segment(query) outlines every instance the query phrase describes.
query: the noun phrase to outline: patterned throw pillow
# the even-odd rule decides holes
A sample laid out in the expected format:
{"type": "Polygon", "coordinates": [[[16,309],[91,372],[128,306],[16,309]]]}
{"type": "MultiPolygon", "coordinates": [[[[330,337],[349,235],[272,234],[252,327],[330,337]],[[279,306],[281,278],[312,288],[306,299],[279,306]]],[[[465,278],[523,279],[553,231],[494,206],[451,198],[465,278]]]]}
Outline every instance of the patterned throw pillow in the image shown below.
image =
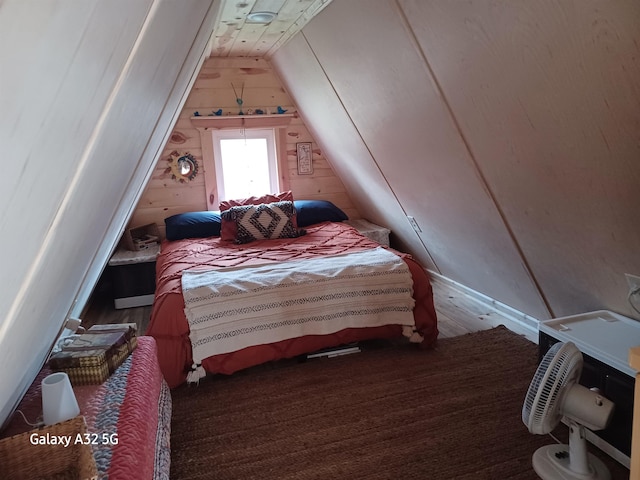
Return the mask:
{"type": "Polygon", "coordinates": [[[294,224],[293,220],[295,213],[293,202],[289,201],[283,201],[266,204],[235,206],[221,213],[223,219],[234,222],[237,226],[236,243],[242,244],[261,239],[290,238],[295,238],[304,233],[298,230],[294,224]]]}
{"type": "MultiPolygon", "coordinates": [[[[243,199],[238,199],[224,200],[219,203],[219,207],[221,212],[228,210],[233,207],[240,206],[266,204],[283,201],[293,201],[294,199],[291,191],[287,191],[274,194],[268,194],[258,197],[255,196],[243,199]]],[[[236,223],[235,221],[227,221],[224,216],[222,216],[221,223],[221,231],[220,236],[222,241],[235,241],[237,232],[236,223]]],[[[293,225],[297,228],[296,216],[294,214],[293,221],[293,225]]]]}

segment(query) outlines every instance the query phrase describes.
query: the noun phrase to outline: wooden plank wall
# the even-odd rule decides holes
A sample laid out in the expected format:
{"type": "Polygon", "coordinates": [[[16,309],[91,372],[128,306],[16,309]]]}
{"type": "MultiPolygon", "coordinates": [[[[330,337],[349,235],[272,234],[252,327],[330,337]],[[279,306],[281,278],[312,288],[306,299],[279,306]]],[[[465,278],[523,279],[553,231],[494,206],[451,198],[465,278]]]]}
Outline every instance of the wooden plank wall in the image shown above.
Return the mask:
{"type": "MultiPolygon", "coordinates": [[[[164,218],[181,212],[206,210],[207,206],[202,157],[202,146],[199,132],[191,123],[190,118],[197,111],[202,115],[208,115],[222,107],[224,114],[238,114],[232,83],[238,93],[244,83],[243,102],[244,111],[259,108],[275,112],[278,106],[295,113],[296,108],[267,61],[259,58],[224,58],[214,57],[205,61],[168,142],[129,224],[133,227],[155,222],[164,233],[164,218]],[[186,184],[175,181],[166,170],[169,156],[175,150],[192,153],[199,163],[199,172],[195,179],[186,184]]],[[[286,131],[286,143],[289,185],[296,199],[327,199],[345,211],[350,218],[360,218],[360,214],[354,205],[342,182],[336,175],[301,118],[296,114],[286,131]],[[296,142],[313,142],[313,175],[297,175],[296,142]]]]}

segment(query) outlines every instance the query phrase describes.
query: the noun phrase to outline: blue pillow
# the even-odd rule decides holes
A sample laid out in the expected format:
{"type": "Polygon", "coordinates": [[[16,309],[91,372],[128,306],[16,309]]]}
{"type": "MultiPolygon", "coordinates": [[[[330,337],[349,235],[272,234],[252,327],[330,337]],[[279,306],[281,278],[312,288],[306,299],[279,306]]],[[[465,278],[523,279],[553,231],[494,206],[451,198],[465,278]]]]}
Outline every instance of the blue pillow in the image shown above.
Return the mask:
{"type": "Polygon", "coordinates": [[[348,219],[348,216],[340,209],[330,202],[325,200],[295,200],[294,205],[296,210],[297,220],[297,226],[303,227],[318,223],[329,221],[336,222],[340,222],[348,219]]]}
{"type": "Polygon", "coordinates": [[[214,236],[220,236],[221,226],[221,219],[219,211],[202,211],[198,212],[188,212],[174,215],[165,219],[166,231],[166,238],[170,241],[188,238],[202,238],[214,236]]]}

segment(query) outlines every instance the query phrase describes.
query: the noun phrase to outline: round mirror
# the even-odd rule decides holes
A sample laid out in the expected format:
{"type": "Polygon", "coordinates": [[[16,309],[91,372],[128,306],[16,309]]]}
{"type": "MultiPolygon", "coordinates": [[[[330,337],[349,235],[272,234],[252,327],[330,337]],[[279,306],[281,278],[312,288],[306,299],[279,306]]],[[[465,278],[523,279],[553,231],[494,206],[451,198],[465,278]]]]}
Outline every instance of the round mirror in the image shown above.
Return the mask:
{"type": "Polygon", "coordinates": [[[198,172],[198,164],[194,156],[187,152],[188,153],[181,154],[175,151],[170,155],[169,162],[169,166],[167,170],[170,171],[174,180],[184,183],[194,179],[198,172]]]}

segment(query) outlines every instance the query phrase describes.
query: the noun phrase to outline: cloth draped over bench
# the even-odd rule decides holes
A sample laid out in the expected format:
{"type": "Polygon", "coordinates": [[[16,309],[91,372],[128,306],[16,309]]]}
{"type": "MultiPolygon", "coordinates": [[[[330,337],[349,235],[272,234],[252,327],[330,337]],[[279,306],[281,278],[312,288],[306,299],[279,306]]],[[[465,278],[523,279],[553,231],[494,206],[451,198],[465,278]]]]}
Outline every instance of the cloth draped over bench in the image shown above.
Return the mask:
{"type": "MultiPolygon", "coordinates": [[[[159,367],[156,340],[146,335],[137,338],[137,348],[115,371],[106,381],[98,385],[77,385],[73,387],[81,415],[85,417],[88,432],[91,436],[91,445],[98,472],[98,480],[169,480],[171,454],[170,443],[171,429],[172,397],[159,367]]],[[[42,411],[41,381],[53,371],[45,364],[17,408],[29,418],[36,418],[42,411]]],[[[2,433],[2,438],[25,433],[31,429],[17,414],[2,433]]],[[[10,472],[6,472],[0,463],[0,479],[13,478],[10,472]]],[[[57,479],[63,476],[54,475],[57,479]]]]}
{"type": "MultiPolygon", "coordinates": [[[[253,345],[264,344],[309,335],[321,335],[334,333],[343,329],[395,324],[410,327],[416,326],[413,315],[413,282],[408,266],[400,257],[382,247],[360,252],[255,266],[243,266],[204,271],[188,270],[182,273],[182,286],[185,305],[185,313],[189,323],[194,365],[208,356],[236,351],[253,345]]],[[[413,333],[413,328],[407,328],[407,337],[413,333]]]]}

